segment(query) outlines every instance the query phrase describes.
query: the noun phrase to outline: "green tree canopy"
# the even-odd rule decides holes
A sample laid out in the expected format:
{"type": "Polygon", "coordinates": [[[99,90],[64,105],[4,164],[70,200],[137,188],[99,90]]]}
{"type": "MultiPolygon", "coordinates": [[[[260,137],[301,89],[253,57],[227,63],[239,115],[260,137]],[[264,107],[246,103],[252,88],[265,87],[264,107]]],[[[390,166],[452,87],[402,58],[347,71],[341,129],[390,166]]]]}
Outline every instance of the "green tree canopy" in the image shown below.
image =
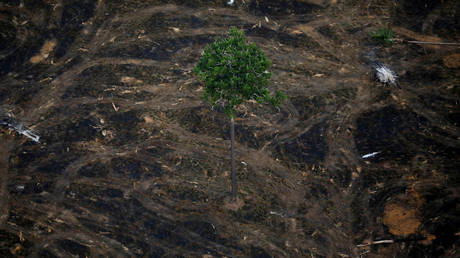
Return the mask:
{"type": "Polygon", "coordinates": [[[203,54],[194,71],[205,84],[205,89],[202,98],[213,106],[222,103],[226,114],[230,117],[234,117],[236,112],[235,108],[245,100],[255,100],[260,103],[269,103],[277,107],[285,96],[279,91],[272,97],[267,88],[271,75],[268,69],[271,63],[267,59],[264,52],[253,43],[247,43],[246,38],[243,31],[234,27],[230,27],[227,38],[219,38],[214,42],[205,47],[203,54]]]}
{"type": "Polygon", "coordinates": [[[234,27],[231,27],[226,38],[219,38],[213,43],[205,47],[202,57],[195,68],[194,71],[205,84],[205,90],[202,96],[204,100],[209,102],[214,106],[219,103],[223,104],[225,112],[230,118],[231,154],[232,199],[237,201],[237,189],[234,152],[234,117],[236,112],[235,108],[245,100],[255,100],[260,103],[269,103],[275,106],[279,105],[284,96],[281,92],[277,92],[274,96],[271,96],[267,88],[271,74],[268,70],[270,63],[267,59],[263,51],[258,48],[254,43],[247,44],[244,32],[234,27]]]}

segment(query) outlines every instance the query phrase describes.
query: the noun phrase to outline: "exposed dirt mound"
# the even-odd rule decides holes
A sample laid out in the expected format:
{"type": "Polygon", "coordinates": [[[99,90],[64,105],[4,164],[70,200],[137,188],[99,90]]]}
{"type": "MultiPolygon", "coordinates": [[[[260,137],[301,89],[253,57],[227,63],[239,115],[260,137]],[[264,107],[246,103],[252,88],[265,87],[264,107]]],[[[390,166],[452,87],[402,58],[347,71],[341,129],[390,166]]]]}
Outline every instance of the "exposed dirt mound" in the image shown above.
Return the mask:
{"type": "Polygon", "coordinates": [[[406,236],[417,233],[417,230],[421,223],[419,216],[417,214],[417,210],[413,208],[409,208],[400,204],[391,203],[386,205],[385,204],[383,222],[389,229],[390,233],[396,236],[406,236]]]}

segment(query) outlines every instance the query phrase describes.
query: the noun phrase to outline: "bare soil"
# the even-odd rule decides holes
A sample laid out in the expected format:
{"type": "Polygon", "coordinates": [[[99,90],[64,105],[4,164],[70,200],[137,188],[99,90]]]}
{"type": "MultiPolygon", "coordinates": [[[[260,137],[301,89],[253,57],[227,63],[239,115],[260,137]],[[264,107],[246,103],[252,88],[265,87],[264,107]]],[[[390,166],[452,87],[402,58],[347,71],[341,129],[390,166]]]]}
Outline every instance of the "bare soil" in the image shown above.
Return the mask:
{"type": "Polygon", "coordinates": [[[0,2],[0,119],[14,119],[41,136],[38,144],[0,124],[0,257],[440,257],[458,257],[459,234],[460,92],[458,59],[459,47],[397,44],[383,45],[369,37],[371,32],[389,24],[397,36],[403,39],[460,42],[460,3],[454,0],[436,1],[237,1],[231,7],[224,1],[153,0],[99,1],[11,1],[0,2]],[[261,47],[271,61],[272,80],[269,89],[283,91],[288,97],[279,110],[251,102],[241,104],[235,124],[239,203],[230,204],[229,120],[220,108],[212,109],[199,98],[204,86],[192,72],[204,46],[225,34],[232,25],[244,30],[249,40],[261,47]],[[371,65],[376,61],[385,63],[398,74],[399,87],[375,82],[371,65]],[[393,239],[391,244],[365,245],[372,241],[393,239]]]}

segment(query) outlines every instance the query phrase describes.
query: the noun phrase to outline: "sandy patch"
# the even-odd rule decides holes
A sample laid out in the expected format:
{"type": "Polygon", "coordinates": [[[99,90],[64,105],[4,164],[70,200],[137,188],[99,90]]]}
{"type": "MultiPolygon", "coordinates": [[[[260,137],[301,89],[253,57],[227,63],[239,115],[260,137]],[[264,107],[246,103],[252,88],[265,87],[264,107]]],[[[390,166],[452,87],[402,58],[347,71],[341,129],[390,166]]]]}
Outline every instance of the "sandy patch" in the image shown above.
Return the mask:
{"type": "Polygon", "coordinates": [[[137,79],[133,77],[125,76],[123,76],[120,81],[123,83],[130,84],[141,84],[144,82],[141,80],[137,79]]]}
{"type": "Polygon", "coordinates": [[[389,229],[390,233],[397,236],[407,236],[416,233],[421,223],[419,218],[418,213],[416,208],[409,207],[405,205],[397,203],[389,203],[385,205],[384,212],[383,222],[389,229]]]}
{"type": "Polygon", "coordinates": [[[53,51],[56,45],[56,41],[54,40],[47,40],[42,47],[39,54],[32,57],[29,61],[34,64],[39,63],[48,58],[49,54],[53,51]]]}
{"type": "Polygon", "coordinates": [[[444,57],[443,60],[444,65],[449,68],[460,68],[460,53],[456,53],[444,57]]]}

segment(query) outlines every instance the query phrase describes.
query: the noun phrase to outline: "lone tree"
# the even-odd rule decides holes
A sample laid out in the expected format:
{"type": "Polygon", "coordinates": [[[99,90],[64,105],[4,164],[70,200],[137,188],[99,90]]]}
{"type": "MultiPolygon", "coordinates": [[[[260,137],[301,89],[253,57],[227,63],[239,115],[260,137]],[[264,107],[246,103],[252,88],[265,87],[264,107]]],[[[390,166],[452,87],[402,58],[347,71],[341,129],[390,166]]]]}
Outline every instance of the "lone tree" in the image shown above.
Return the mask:
{"type": "Polygon", "coordinates": [[[246,38],[243,31],[234,27],[230,27],[227,38],[219,38],[214,42],[205,47],[203,54],[194,71],[205,84],[205,89],[201,99],[210,103],[213,107],[219,104],[223,106],[225,113],[230,119],[231,149],[231,168],[232,190],[232,200],[235,201],[237,197],[237,192],[234,151],[234,119],[236,112],[236,107],[246,100],[255,100],[260,103],[267,103],[277,107],[286,96],[277,90],[275,95],[271,96],[267,88],[271,75],[268,70],[270,63],[267,59],[263,51],[253,43],[250,44],[246,42],[246,38]]]}

